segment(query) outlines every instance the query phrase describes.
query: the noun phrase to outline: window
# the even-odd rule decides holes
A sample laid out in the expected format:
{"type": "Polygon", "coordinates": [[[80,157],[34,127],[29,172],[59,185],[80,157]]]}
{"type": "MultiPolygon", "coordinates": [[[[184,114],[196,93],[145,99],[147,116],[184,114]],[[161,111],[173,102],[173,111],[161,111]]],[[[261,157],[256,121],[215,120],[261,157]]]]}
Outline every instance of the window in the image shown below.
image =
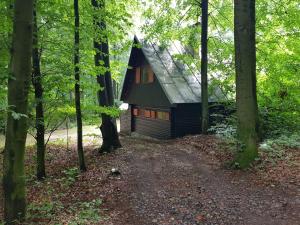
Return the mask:
{"type": "Polygon", "coordinates": [[[145,110],[144,109],[140,109],[140,114],[139,115],[143,117],[145,116],[145,110]]]}
{"type": "Polygon", "coordinates": [[[157,111],[157,118],[163,120],[170,120],[170,116],[169,112],[163,112],[159,111],[158,113],[157,111]]]}
{"type": "Polygon", "coordinates": [[[149,64],[142,67],[137,67],[135,70],[135,83],[138,84],[142,83],[144,84],[149,83],[153,83],[154,81],[154,72],[152,70],[150,65],[149,64]]]}
{"type": "Polygon", "coordinates": [[[135,70],[135,83],[137,84],[141,83],[141,68],[139,67],[138,66],[135,70]]]}
{"type": "Polygon", "coordinates": [[[148,83],[153,83],[154,81],[154,73],[149,65],[147,68],[147,71],[148,83]]]}
{"type": "Polygon", "coordinates": [[[165,120],[170,120],[170,113],[169,112],[165,112],[165,120]]]}
{"type": "Polygon", "coordinates": [[[142,69],[141,78],[142,83],[148,83],[148,78],[147,67],[143,67],[142,69]]]}
{"type": "Polygon", "coordinates": [[[156,111],[151,110],[150,114],[151,118],[155,119],[156,117],[156,111]]]}
{"type": "Polygon", "coordinates": [[[150,118],[151,116],[151,111],[149,110],[145,110],[144,116],[147,118],[150,118]]]}
{"type": "Polygon", "coordinates": [[[154,119],[166,120],[170,120],[170,113],[168,112],[158,111],[146,109],[134,108],[133,111],[133,116],[149,118],[154,119]]]}
{"type": "Polygon", "coordinates": [[[138,116],[139,114],[139,109],[135,108],[133,110],[133,114],[134,116],[138,116]]]}

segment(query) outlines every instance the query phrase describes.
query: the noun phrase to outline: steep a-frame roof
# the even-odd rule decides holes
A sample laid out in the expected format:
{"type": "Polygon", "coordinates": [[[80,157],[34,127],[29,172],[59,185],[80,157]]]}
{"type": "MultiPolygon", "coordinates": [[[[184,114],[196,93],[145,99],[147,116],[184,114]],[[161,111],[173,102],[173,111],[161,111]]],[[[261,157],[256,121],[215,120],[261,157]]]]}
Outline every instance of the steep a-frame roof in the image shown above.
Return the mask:
{"type": "MultiPolygon", "coordinates": [[[[134,41],[133,48],[140,48],[145,57],[147,61],[150,65],[158,80],[165,94],[169,100],[171,104],[190,103],[201,103],[201,77],[200,72],[196,69],[181,62],[174,57],[174,55],[183,54],[185,53],[185,49],[181,45],[177,43],[173,43],[169,48],[162,49],[152,43],[148,42],[140,41],[135,35],[134,41]]],[[[209,102],[213,102],[224,101],[224,96],[220,88],[214,88],[214,93],[210,94],[209,98],[209,102]]],[[[126,80],[129,73],[127,72],[124,79],[122,91],[121,96],[121,100],[124,100],[125,86],[126,80]]],[[[132,50],[129,61],[129,68],[133,65],[130,65],[133,60],[134,54],[132,54],[133,50],[132,50]]]]}

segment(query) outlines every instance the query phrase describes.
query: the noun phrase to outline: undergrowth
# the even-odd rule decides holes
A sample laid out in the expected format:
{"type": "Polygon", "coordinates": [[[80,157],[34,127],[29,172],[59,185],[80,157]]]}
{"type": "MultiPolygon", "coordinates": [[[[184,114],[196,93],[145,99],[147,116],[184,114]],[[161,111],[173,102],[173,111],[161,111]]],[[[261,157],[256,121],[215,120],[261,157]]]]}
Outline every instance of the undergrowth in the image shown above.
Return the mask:
{"type": "MultiPolygon", "coordinates": [[[[273,164],[280,160],[289,160],[290,153],[291,149],[295,149],[300,151],[300,132],[297,130],[298,124],[289,124],[290,129],[286,126],[279,126],[276,124],[276,116],[272,115],[272,119],[262,120],[266,117],[261,118],[261,124],[263,135],[261,135],[262,139],[259,144],[259,158],[256,159],[256,163],[261,162],[263,157],[266,162],[270,162],[273,164]]],[[[236,118],[233,114],[232,116],[224,118],[221,123],[216,124],[210,127],[209,131],[217,136],[222,139],[226,145],[226,148],[234,154],[236,154],[237,148],[236,149],[237,138],[236,140],[237,132],[236,118]]],[[[278,119],[280,125],[284,121],[281,114],[278,119]]]]}

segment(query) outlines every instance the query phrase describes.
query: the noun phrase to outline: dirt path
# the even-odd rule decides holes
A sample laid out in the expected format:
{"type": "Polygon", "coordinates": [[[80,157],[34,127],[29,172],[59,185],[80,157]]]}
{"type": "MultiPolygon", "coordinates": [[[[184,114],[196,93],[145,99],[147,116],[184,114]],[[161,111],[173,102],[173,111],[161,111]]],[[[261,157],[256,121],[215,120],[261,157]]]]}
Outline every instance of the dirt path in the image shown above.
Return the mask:
{"type": "Polygon", "coordinates": [[[131,150],[126,152],[118,153],[115,163],[119,167],[122,174],[121,178],[114,181],[113,191],[104,205],[109,208],[111,218],[110,223],[116,225],[145,225],[168,224],[173,225],[214,224],[218,225],[225,224],[231,225],[236,224],[259,225],[295,225],[300,223],[299,199],[292,190],[283,190],[277,187],[258,187],[251,184],[247,178],[238,180],[233,179],[231,171],[226,171],[211,163],[206,156],[193,147],[177,145],[176,141],[159,143],[147,140],[147,145],[142,140],[133,140],[125,143],[125,148],[131,150]]]}
{"type": "MultiPolygon", "coordinates": [[[[293,173],[277,173],[287,177],[276,183],[264,177],[267,173],[259,176],[254,171],[235,171],[224,169],[216,158],[221,147],[216,138],[205,136],[200,136],[168,141],[145,140],[127,137],[121,139],[123,148],[111,154],[105,154],[99,155],[95,149],[99,145],[85,147],[86,161],[89,171],[74,176],[66,175],[66,171],[77,167],[77,153],[75,148],[65,149],[64,146],[48,145],[46,157],[47,179],[43,182],[36,182],[34,175],[35,171],[34,148],[26,152],[27,199],[29,205],[35,204],[37,209],[41,208],[41,212],[34,212],[36,218],[23,224],[71,224],[130,225],[291,225],[299,225],[300,217],[300,202],[299,189],[300,185],[299,172],[299,167],[294,166],[293,173]],[[78,220],[81,209],[77,206],[102,199],[102,204],[96,208],[91,207],[90,210],[97,210],[102,220],[95,222],[91,217],[96,213],[85,212],[87,219],[81,223],[73,222],[78,220]],[[121,173],[121,176],[112,176],[110,172],[112,168],[118,168],[121,173]],[[53,206],[49,210],[49,204],[53,206]]],[[[294,161],[299,164],[299,150],[294,161]]],[[[0,210],[0,217],[3,217],[2,204],[0,210]]],[[[272,167],[273,174],[277,169],[272,167]]],[[[285,168],[281,172],[287,172],[285,168]]],[[[285,166],[280,164],[280,168],[285,166]]]]}

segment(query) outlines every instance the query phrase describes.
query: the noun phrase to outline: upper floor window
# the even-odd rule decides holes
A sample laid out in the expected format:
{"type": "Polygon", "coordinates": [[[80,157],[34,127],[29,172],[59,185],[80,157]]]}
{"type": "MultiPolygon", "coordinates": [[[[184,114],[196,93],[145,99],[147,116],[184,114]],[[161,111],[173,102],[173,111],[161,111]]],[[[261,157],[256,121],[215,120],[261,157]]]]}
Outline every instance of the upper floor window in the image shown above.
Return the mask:
{"type": "Polygon", "coordinates": [[[154,81],[154,72],[152,70],[150,65],[149,64],[142,67],[137,67],[135,70],[135,83],[137,84],[144,83],[142,84],[149,83],[153,83],[154,81]]]}
{"type": "Polygon", "coordinates": [[[138,66],[135,70],[135,83],[138,84],[141,82],[141,68],[139,67],[138,66]]]}

